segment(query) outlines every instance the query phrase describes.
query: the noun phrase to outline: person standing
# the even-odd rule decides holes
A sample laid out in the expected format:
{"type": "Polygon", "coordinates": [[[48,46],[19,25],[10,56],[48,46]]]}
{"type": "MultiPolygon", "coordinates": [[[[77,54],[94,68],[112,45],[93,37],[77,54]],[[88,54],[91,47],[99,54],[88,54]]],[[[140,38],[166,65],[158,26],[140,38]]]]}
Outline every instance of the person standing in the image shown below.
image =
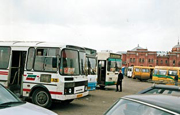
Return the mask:
{"type": "Polygon", "coordinates": [[[118,92],[122,92],[122,83],[123,75],[121,70],[119,70],[119,72],[116,86],[116,93],[118,90],[118,85],[120,85],[120,91],[118,92]]]}

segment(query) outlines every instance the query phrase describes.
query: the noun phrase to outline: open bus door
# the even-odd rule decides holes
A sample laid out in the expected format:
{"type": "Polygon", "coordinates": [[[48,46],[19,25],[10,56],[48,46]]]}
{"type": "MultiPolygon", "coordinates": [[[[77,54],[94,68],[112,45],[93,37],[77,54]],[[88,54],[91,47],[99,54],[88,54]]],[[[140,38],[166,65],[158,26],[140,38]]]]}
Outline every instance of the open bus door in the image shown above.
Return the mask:
{"type": "Polygon", "coordinates": [[[106,76],[106,60],[98,60],[98,85],[102,88],[106,87],[105,86],[106,76]]]}
{"type": "Polygon", "coordinates": [[[22,94],[22,90],[23,84],[22,86],[23,80],[24,69],[26,56],[26,51],[12,51],[11,64],[9,71],[10,71],[9,74],[10,72],[9,76],[8,85],[9,89],[13,92],[18,96],[21,96],[22,94]]]}

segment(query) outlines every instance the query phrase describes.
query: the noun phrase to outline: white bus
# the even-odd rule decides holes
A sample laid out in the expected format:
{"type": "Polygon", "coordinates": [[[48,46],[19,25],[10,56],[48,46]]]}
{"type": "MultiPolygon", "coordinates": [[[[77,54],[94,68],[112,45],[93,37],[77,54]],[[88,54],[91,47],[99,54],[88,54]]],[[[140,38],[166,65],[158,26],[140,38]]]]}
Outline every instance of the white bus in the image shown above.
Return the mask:
{"type": "Polygon", "coordinates": [[[53,100],[59,100],[66,103],[70,103],[74,99],[82,97],[88,95],[87,87],[88,79],[80,74],[85,70],[81,67],[85,67],[85,52],[83,56],[83,54],[79,49],[84,49],[80,47],[75,48],[70,45],[63,45],[47,43],[37,42],[0,42],[0,83],[4,85],[4,86],[8,88],[16,94],[20,96],[31,98],[33,103],[43,107],[50,107],[53,100]],[[83,63],[84,66],[79,65],[83,63]]]}
{"type": "Polygon", "coordinates": [[[99,86],[102,88],[103,88],[108,85],[115,85],[117,81],[119,70],[121,69],[122,65],[121,54],[112,53],[108,52],[98,52],[98,79],[97,81],[99,86]]]}
{"type": "Polygon", "coordinates": [[[127,73],[127,77],[132,78],[133,72],[133,67],[131,65],[129,68],[128,66],[127,73]]]}
{"type": "Polygon", "coordinates": [[[97,68],[97,58],[96,54],[97,56],[97,51],[93,49],[87,48],[85,48],[86,52],[86,63],[87,71],[88,85],[88,89],[89,91],[96,90],[97,82],[97,70],[96,72],[97,68]]]}

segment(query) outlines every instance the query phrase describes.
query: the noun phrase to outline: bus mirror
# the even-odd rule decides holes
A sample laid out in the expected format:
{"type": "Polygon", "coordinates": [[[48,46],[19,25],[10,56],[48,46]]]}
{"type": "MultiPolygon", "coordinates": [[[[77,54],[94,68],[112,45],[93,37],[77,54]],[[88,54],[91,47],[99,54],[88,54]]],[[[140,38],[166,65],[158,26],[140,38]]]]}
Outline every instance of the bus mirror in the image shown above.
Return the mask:
{"type": "Polygon", "coordinates": [[[53,68],[57,68],[57,58],[52,58],[52,66],[53,68]]]}

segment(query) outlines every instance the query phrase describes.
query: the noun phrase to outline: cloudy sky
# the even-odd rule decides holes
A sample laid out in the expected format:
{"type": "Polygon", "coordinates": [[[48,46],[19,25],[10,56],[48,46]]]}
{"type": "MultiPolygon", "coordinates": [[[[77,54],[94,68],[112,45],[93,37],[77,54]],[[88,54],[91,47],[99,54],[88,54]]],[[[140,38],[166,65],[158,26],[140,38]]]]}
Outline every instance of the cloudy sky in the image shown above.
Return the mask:
{"type": "Polygon", "coordinates": [[[42,41],[61,42],[69,44],[78,45],[93,48],[99,51],[104,50],[111,50],[114,52],[131,50],[139,44],[141,47],[146,48],[151,51],[170,51],[177,43],[180,38],[180,0],[0,0],[0,41],[17,41],[42,41]]]}

